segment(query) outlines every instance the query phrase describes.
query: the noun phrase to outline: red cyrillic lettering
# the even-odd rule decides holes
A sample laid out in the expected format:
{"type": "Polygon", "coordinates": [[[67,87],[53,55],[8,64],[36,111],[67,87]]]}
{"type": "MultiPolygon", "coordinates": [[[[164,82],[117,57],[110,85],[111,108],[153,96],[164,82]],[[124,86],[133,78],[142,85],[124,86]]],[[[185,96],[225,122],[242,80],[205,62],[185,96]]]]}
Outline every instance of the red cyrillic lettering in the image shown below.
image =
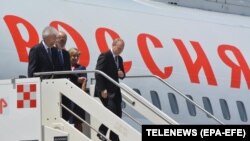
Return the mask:
{"type": "Polygon", "coordinates": [[[213,71],[206,55],[202,49],[199,43],[194,41],[190,41],[190,42],[195,50],[197,55],[197,59],[193,62],[185,46],[181,40],[179,39],[173,39],[173,40],[177,47],[182,57],[188,72],[190,80],[194,83],[200,83],[199,77],[198,75],[201,69],[203,68],[207,81],[209,85],[217,85],[217,82],[213,71]]]}
{"type": "Polygon", "coordinates": [[[148,39],[153,43],[155,48],[161,48],[163,47],[161,43],[157,38],[152,35],[148,34],[140,34],[137,39],[138,46],[141,54],[144,61],[144,62],[148,68],[151,72],[151,73],[160,77],[164,79],[168,78],[172,73],[173,69],[173,67],[164,67],[164,72],[161,71],[154,61],[153,57],[152,57],[148,48],[147,42],[146,40],[148,39]]]}
{"type": "Polygon", "coordinates": [[[250,70],[248,65],[246,61],[240,51],[235,47],[231,45],[220,45],[218,48],[218,53],[223,62],[227,65],[232,69],[231,74],[231,87],[234,88],[240,88],[241,82],[241,72],[242,72],[246,80],[246,82],[249,90],[250,88],[250,70]],[[232,52],[235,57],[237,61],[237,63],[234,63],[230,58],[232,57],[228,57],[226,53],[226,51],[228,51],[232,52]]]}
{"type": "Polygon", "coordinates": [[[26,50],[27,47],[30,48],[39,43],[39,38],[35,28],[27,21],[26,20],[16,16],[12,15],[8,15],[4,17],[4,19],[8,27],[14,41],[17,51],[19,58],[20,61],[23,62],[28,62],[28,54],[26,50]],[[23,37],[18,27],[20,23],[22,25],[26,28],[28,38],[27,42],[23,37]]]}

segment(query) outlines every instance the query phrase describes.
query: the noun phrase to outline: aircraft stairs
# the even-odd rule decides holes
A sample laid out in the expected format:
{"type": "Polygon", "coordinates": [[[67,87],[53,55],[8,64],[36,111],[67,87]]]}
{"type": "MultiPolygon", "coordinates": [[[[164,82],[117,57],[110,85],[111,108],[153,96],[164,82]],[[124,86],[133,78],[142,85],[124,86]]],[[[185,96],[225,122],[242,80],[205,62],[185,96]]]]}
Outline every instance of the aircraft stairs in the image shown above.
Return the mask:
{"type": "MultiPolygon", "coordinates": [[[[42,81],[42,88],[43,92],[42,97],[42,101],[47,102],[42,110],[43,115],[42,116],[42,121],[44,126],[54,129],[59,129],[59,131],[63,131],[69,134],[69,141],[73,141],[81,139],[86,140],[91,140],[98,141],[97,134],[99,126],[102,124],[106,125],[109,129],[118,134],[120,140],[132,140],[137,141],[141,140],[141,133],[123,120],[119,118],[102,105],[98,97],[94,97],[94,84],[91,84],[89,90],[90,95],[86,93],[72,83],[66,79],[48,79],[42,81]],[[60,112],[62,108],[65,108],[84,122],[83,127],[84,129],[83,134],[63,119],[61,118],[61,114],[60,112]],[[79,117],[62,104],[60,100],[62,95],[66,96],[68,98],[73,102],[82,108],[86,111],[85,120],[79,117]],[[50,97],[52,92],[54,97],[50,97]],[[56,108],[53,111],[52,107],[56,108]]],[[[153,124],[179,124],[154,106],[142,97],[137,97],[137,94],[132,92],[130,88],[124,84],[120,84],[116,82],[102,72],[97,70],[95,71],[80,71],[68,72],[68,71],[41,73],[39,74],[48,75],[52,74],[81,73],[99,73],[105,77],[110,81],[121,88],[123,100],[126,104],[131,106],[133,110],[141,114],[146,119],[153,124]]],[[[109,133],[105,136],[108,141],[109,139],[109,133]]],[[[131,120],[137,121],[131,116],[131,120]]],[[[130,114],[125,114],[128,116],[130,114]]]]}
{"type": "MultiPolygon", "coordinates": [[[[130,96],[132,93],[134,97],[143,97],[143,100],[145,100],[153,105],[170,117],[175,120],[179,124],[217,124],[221,125],[225,124],[220,120],[222,119],[221,115],[217,114],[209,109],[201,99],[201,96],[197,95],[189,95],[186,91],[181,92],[181,91],[158,76],[154,75],[137,75],[139,76],[133,75],[135,76],[126,76],[126,78],[119,83],[128,89],[130,92],[130,96]],[[124,84],[129,84],[127,85],[124,84]]],[[[144,119],[140,114],[135,114],[132,116],[137,118],[135,119],[144,119]]],[[[125,105],[123,111],[131,111],[131,107],[125,105]]],[[[135,127],[139,129],[141,125],[137,124],[140,125],[135,127]]],[[[149,105],[148,103],[144,106],[149,105]]],[[[140,123],[138,122],[132,122],[135,123],[140,123]]],[[[127,120],[130,121],[132,120],[127,120]]],[[[151,124],[153,123],[148,123],[151,124]]]]}
{"type": "MultiPolygon", "coordinates": [[[[94,85],[90,84],[90,94],[88,94],[75,85],[67,79],[45,79],[41,81],[39,78],[35,78],[15,79],[0,81],[0,91],[4,91],[6,95],[12,95],[8,97],[0,95],[0,98],[4,98],[8,103],[7,117],[3,113],[0,119],[0,123],[4,129],[0,127],[0,131],[3,135],[0,140],[39,141],[65,140],[66,141],[99,141],[97,135],[99,126],[103,124],[107,126],[109,130],[105,138],[109,141],[109,131],[111,130],[116,133],[121,141],[125,141],[130,140],[137,141],[141,140],[141,136],[140,129],[136,128],[131,122],[128,122],[128,118],[141,126],[143,124],[180,124],[167,115],[147,100],[139,95],[132,89],[123,83],[117,83],[101,71],[96,70],[94,71],[62,71],[37,73],[34,75],[74,74],[72,73],[98,73],[104,76],[110,81],[121,88],[123,100],[133,111],[140,114],[146,122],[138,122],[136,117],[134,117],[128,113],[123,110],[124,119],[119,118],[102,105],[99,98],[93,96],[94,94],[94,85]],[[21,110],[17,108],[20,97],[18,94],[22,93],[20,90],[26,90],[27,85],[29,87],[31,92],[36,94],[36,101],[35,108],[26,108],[27,104],[22,104],[24,105],[21,110]],[[62,118],[62,108],[67,110],[79,119],[84,122],[83,127],[84,131],[82,132],[78,131],[74,126],[70,124],[62,118]],[[86,111],[85,120],[81,118],[65,106],[61,101],[62,96],[65,96],[86,111]],[[6,133],[12,133],[16,136],[10,136],[6,133]],[[13,93],[17,93],[16,97],[13,93]]],[[[23,99],[27,98],[27,92],[24,91],[23,99]]]]}

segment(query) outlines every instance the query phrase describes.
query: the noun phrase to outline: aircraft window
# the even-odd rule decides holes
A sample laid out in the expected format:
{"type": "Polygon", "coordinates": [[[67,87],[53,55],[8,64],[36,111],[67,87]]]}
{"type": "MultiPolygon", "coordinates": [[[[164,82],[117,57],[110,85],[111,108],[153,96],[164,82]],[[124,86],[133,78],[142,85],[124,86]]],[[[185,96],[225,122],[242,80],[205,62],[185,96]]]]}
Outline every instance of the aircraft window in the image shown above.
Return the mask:
{"type": "Polygon", "coordinates": [[[240,117],[243,122],[247,122],[248,118],[247,120],[247,116],[245,108],[243,102],[239,101],[236,101],[239,113],[240,117]]]}
{"type": "MultiPolygon", "coordinates": [[[[211,104],[211,103],[208,97],[202,97],[203,102],[205,110],[209,112],[209,113],[213,115],[213,110],[211,104]]],[[[210,118],[212,118],[208,115],[207,113],[207,117],[210,118]]]]}
{"type": "MultiPolygon", "coordinates": [[[[193,105],[190,101],[186,100],[187,105],[189,113],[191,116],[196,116],[196,110],[194,104],[193,105]]],[[[192,96],[188,95],[185,95],[192,100],[193,100],[192,96]]]]}
{"type": "Polygon", "coordinates": [[[221,108],[223,115],[224,119],[229,120],[230,120],[230,114],[227,102],[223,99],[218,100],[220,101],[221,108]]]}
{"type": "Polygon", "coordinates": [[[179,114],[179,110],[176,98],[174,94],[172,93],[168,93],[168,97],[170,105],[172,112],[172,113],[177,114],[179,114]]]}
{"type": "Polygon", "coordinates": [[[139,89],[135,88],[132,89],[136,92],[140,95],[141,95],[141,93],[139,89]]]}
{"type": "Polygon", "coordinates": [[[151,90],[150,92],[153,105],[157,107],[157,108],[161,110],[161,105],[158,94],[156,91],[151,90]]]}

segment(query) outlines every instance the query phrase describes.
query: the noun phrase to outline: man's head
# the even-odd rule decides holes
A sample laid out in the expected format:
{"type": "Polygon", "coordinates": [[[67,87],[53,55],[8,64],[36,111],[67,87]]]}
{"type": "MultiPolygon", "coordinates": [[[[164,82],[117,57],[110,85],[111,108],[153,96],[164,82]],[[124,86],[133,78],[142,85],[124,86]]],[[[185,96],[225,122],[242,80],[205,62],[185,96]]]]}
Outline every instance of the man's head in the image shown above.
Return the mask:
{"type": "Polygon", "coordinates": [[[60,49],[66,48],[65,47],[67,39],[67,36],[65,32],[61,31],[59,31],[57,36],[56,43],[56,47],[58,47],[60,49]]]}
{"type": "Polygon", "coordinates": [[[121,54],[123,50],[125,45],[124,41],[120,38],[116,38],[118,39],[113,40],[112,46],[112,50],[115,56],[116,55],[117,56],[121,54]]]}
{"type": "Polygon", "coordinates": [[[56,42],[56,39],[58,32],[54,27],[48,26],[46,27],[45,27],[42,33],[42,36],[44,41],[47,46],[51,48],[52,46],[53,48],[56,42]]]}

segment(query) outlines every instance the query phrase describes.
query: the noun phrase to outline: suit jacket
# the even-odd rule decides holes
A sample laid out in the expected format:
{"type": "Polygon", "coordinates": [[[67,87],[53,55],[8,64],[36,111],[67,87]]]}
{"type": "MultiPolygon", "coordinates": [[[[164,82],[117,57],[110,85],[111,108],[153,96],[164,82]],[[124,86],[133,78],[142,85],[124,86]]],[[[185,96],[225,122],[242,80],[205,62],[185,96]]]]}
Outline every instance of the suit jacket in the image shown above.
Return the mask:
{"type": "MultiPolygon", "coordinates": [[[[123,64],[123,60],[121,56],[118,56],[119,67],[118,69],[114,59],[112,52],[110,50],[106,52],[99,55],[97,62],[96,69],[97,70],[99,70],[103,72],[109,76],[114,80],[119,83],[118,72],[118,70],[119,69],[124,72],[125,75],[123,64]]],[[[105,89],[107,89],[108,93],[114,93],[116,94],[115,99],[119,100],[120,103],[121,101],[121,95],[120,88],[118,87],[114,84],[101,75],[96,73],[95,75],[96,81],[96,87],[95,89],[97,93],[96,94],[100,96],[101,91],[105,89]]],[[[119,79],[123,79],[125,76],[124,74],[124,77],[119,79]]]]}
{"type": "MultiPolygon", "coordinates": [[[[63,49],[62,52],[63,58],[63,62],[64,62],[62,66],[60,60],[59,62],[60,58],[59,60],[60,55],[58,50],[57,49],[58,55],[58,63],[57,61],[53,64],[55,64],[55,71],[70,71],[71,69],[70,57],[69,52],[63,49]]],[[[61,75],[55,75],[54,78],[67,78],[76,79],[72,77],[76,77],[72,75],[67,75],[63,74],[61,75]]]]}
{"type": "MultiPolygon", "coordinates": [[[[42,43],[41,41],[41,43],[32,47],[29,53],[28,73],[28,77],[34,77],[33,73],[34,74],[36,72],[44,72],[53,71],[57,69],[55,67],[59,61],[58,58],[58,53],[56,48],[51,48],[51,59],[49,56],[47,52],[47,51],[42,43]]],[[[51,76],[41,76],[41,78],[51,78],[51,76]]]]}
{"type": "MultiPolygon", "coordinates": [[[[66,71],[71,70],[70,57],[69,52],[63,49],[62,52],[63,58],[63,62],[64,62],[62,66],[59,61],[59,63],[57,63],[55,64],[59,66],[54,67],[56,68],[56,71],[66,71]]],[[[59,55],[60,55],[58,52],[58,57],[59,59],[59,55]]]]}

